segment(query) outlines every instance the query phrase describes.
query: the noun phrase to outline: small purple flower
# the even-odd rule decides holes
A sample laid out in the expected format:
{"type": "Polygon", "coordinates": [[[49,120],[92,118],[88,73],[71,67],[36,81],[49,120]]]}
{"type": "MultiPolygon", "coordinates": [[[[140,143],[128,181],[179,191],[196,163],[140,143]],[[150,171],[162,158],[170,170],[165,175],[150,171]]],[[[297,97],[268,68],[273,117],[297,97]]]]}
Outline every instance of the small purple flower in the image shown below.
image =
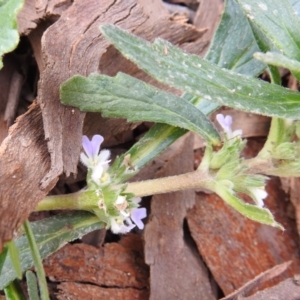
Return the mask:
{"type": "Polygon", "coordinates": [[[83,136],[82,139],[82,143],[85,153],[81,153],[81,156],[80,156],[82,163],[88,167],[94,166],[97,165],[98,159],[98,155],[100,148],[102,141],[103,143],[104,138],[100,135],[94,135],[91,141],[89,140],[87,136],[83,136]]]}
{"type": "Polygon", "coordinates": [[[132,220],[136,225],[139,229],[143,229],[144,227],[144,223],[140,220],[146,218],[147,215],[146,208],[135,208],[131,210],[131,216],[130,216],[132,220]]]}
{"type": "Polygon", "coordinates": [[[232,127],[231,129],[232,123],[232,117],[229,115],[225,116],[222,114],[217,114],[216,118],[219,124],[220,124],[224,131],[228,139],[230,139],[234,138],[238,136],[242,136],[242,130],[236,130],[232,132],[232,127]]]}
{"type": "MultiPolygon", "coordinates": [[[[114,217],[110,218],[110,227],[113,233],[119,234],[123,234],[127,233],[131,230],[136,226],[140,229],[144,229],[144,225],[141,220],[145,218],[147,215],[146,209],[144,208],[134,208],[130,210],[126,209],[128,205],[127,200],[126,202],[126,197],[122,196],[119,196],[116,201],[115,206],[119,211],[120,213],[119,217],[114,217]]],[[[131,201],[136,203],[140,202],[141,198],[137,197],[131,199],[131,201]]]]}
{"type": "Polygon", "coordinates": [[[92,178],[95,183],[100,184],[100,180],[104,172],[108,169],[110,160],[108,160],[110,156],[110,150],[103,150],[99,152],[102,143],[104,139],[101,135],[94,135],[92,139],[93,140],[89,140],[87,136],[82,136],[82,143],[85,153],[81,153],[80,158],[81,162],[88,168],[92,170],[92,178]]]}
{"type": "Polygon", "coordinates": [[[228,133],[232,131],[231,127],[232,123],[232,117],[229,115],[225,116],[222,114],[217,114],[216,118],[219,123],[223,129],[225,133],[228,133]]]}

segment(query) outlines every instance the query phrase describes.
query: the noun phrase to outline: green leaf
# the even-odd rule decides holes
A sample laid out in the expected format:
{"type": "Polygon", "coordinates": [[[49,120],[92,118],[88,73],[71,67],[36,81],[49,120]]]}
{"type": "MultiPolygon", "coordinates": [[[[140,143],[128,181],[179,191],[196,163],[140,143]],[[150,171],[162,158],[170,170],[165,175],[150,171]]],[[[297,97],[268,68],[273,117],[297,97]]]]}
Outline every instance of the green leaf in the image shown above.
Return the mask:
{"type": "Polygon", "coordinates": [[[19,252],[15,244],[14,240],[8,242],[8,249],[10,258],[13,264],[14,270],[16,271],[17,277],[18,279],[22,279],[22,272],[21,265],[20,261],[19,252]]]}
{"type": "MultiPolygon", "coordinates": [[[[45,258],[63,246],[68,242],[81,237],[89,232],[103,227],[98,218],[92,214],[87,212],[74,212],[70,213],[65,213],[43,220],[30,223],[42,258],[45,258]]],[[[15,242],[20,254],[21,264],[23,272],[33,266],[33,261],[27,239],[24,235],[15,241],[15,242]]],[[[7,255],[0,277],[0,290],[4,288],[13,280],[17,277],[17,275],[13,267],[10,257],[7,255]]],[[[0,256],[0,261],[1,259],[2,253],[0,256]]]]}
{"type": "Polygon", "coordinates": [[[259,75],[266,67],[266,65],[257,61],[253,57],[253,53],[257,52],[260,50],[255,39],[248,21],[239,5],[236,2],[236,0],[227,0],[225,3],[224,12],[221,21],[212,41],[211,45],[206,56],[206,59],[224,68],[233,70],[238,73],[253,76],[259,75]]]}
{"type": "Polygon", "coordinates": [[[250,22],[255,23],[265,35],[270,38],[276,47],[283,53],[290,58],[300,61],[300,38],[299,34],[300,22],[296,12],[293,8],[289,0],[237,0],[238,2],[244,10],[250,22]]]}
{"type": "Polygon", "coordinates": [[[17,28],[17,22],[16,18],[18,13],[23,5],[23,0],[2,0],[0,3],[0,70],[3,66],[2,57],[5,53],[7,53],[15,49],[19,41],[19,36],[17,28]]]}
{"type": "Polygon", "coordinates": [[[26,300],[26,298],[24,294],[23,293],[22,289],[18,280],[15,280],[9,284],[4,290],[6,298],[6,300],[26,300]]]}
{"type": "Polygon", "coordinates": [[[186,129],[197,133],[214,145],[220,144],[219,134],[210,121],[197,109],[190,103],[179,97],[156,88],[139,80],[122,73],[120,73],[115,77],[110,77],[103,75],[97,75],[93,74],[86,78],[81,76],[75,76],[61,85],[60,92],[62,104],[78,107],[81,111],[89,111],[100,112],[106,117],[121,117],[133,122],[138,121],[149,121],[167,124],[186,129]]]}
{"type": "Polygon", "coordinates": [[[216,101],[223,105],[254,113],[285,118],[298,119],[300,114],[300,95],[296,92],[252,78],[237,74],[219,67],[214,64],[195,55],[189,55],[166,41],[158,39],[152,44],[134,36],[112,25],[102,25],[102,31],[113,44],[129,59],[135,62],[141,68],[152,76],[160,81],[189,93],[197,95],[207,100],[216,101]]]}
{"type": "Polygon", "coordinates": [[[8,254],[8,247],[6,243],[1,253],[0,254],[0,275],[2,271],[2,270],[6,257],[8,254]]]}
{"type": "Polygon", "coordinates": [[[231,206],[240,213],[246,217],[254,221],[259,222],[259,223],[268,225],[284,230],[284,229],[281,224],[275,221],[275,220],[272,214],[269,210],[265,208],[261,208],[257,206],[246,203],[234,195],[225,187],[222,184],[218,183],[220,184],[216,184],[215,191],[225,202],[231,206]]]}
{"type": "Polygon", "coordinates": [[[300,1],[298,0],[290,0],[291,5],[292,5],[294,10],[295,10],[298,15],[300,15],[300,1]]]}
{"type": "Polygon", "coordinates": [[[254,56],[257,60],[264,62],[264,63],[279,67],[282,67],[290,70],[299,81],[300,81],[300,62],[293,59],[291,59],[283,55],[283,54],[271,52],[266,52],[268,53],[255,53],[254,56]]]}
{"type": "MultiPolygon", "coordinates": [[[[277,49],[272,42],[259,28],[255,23],[249,22],[256,40],[256,42],[261,52],[273,51],[277,51],[277,49]]],[[[281,85],[281,76],[277,67],[271,66],[269,64],[268,69],[272,83],[275,84],[281,85]]]]}
{"type": "Polygon", "coordinates": [[[39,296],[38,289],[37,279],[35,275],[32,271],[27,271],[26,273],[27,289],[29,297],[30,300],[39,300],[39,296]]]}

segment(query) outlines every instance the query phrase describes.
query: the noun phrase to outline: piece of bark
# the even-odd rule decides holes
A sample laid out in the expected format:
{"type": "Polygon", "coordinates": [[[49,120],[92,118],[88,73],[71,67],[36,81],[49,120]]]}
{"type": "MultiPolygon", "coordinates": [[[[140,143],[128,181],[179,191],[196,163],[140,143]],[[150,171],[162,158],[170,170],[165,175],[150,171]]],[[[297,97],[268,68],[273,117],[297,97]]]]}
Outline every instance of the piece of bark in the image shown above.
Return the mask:
{"type": "Polygon", "coordinates": [[[295,300],[299,299],[300,293],[300,286],[297,279],[296,280],[291,278],[289,278],[282,282],[277,285],[259,292],[249,297],[241,297],[237,299],[242,300],[265,300],[269,299],[276,300],[295,300]]]}
{"type": "Polygon", "coordinates": [[[6,108],[8,98],[10,90],[11,80],[12,77],[17,68],[16,63],[12,58],[11,56],[5,56],[3,62],[4,66],[0,71],[0,91],[1,89],[0,98],[0,145],[8,133],[8,129],[5,120],[4,116],[6,108]]]}
{"type": "MultiPolygon", "coordinates": [[[[214,194],[206,195],[201,193],[197,194],[195,207],[190,210],[187,216],[188,224],[192,235],[197,245],[198,249],[218,284],[226,295],[245,284],[259,274],[276,265],[284,262],[290,260],[294,262],[289,269],[284,275],[286,277],[300,272],[300,264],[298,252],[299,246],[297,234],[295,230],[295,222],[286,215],[287,206],[284,200],[285,196],[281,189],[277,178],[272,178],[267,185],[268,197],[265,202],[266,206],[272,211],[275,216],[276,221],[282,224],[286,230],[284,232],[272,227],[254,222],[246,218],[230,207],[221,199],[214,194]]],[[[273,284],[285,277],[280,277],[268,284],[273,284]]]]}
{"type": "Polygon", "coordinates": [[[288,195],[289,195],[289,198],[294,208],[296,221],[298,234],[300,237],[300,179],[298,178],[285,178],[280,180],[282,181],[280,182],[284,182],[285,186],[285,190],[288,195]]]}
{"type": "Polygon", "coordinates": [[[49,191],[54,186],[49,186],[47,190],[41,191],[39,187],[39,182],[36,178],[42,178],[48,172],[50,165],[49,155],[42,128],[43,124],[42,121],[40,108],[37,104],[33,104],[27,113],[18,118],[16,122],[10,129],[9,135],[3,142],[0,147],[0,184],[1,188],[0,199],[0,252],[4,242],[8,241],[12,238],[14,230],[18,228],[37,204],[40,199],[44,198],[49,191]]]}
{"type": "Polygon", "coordinates": [[[149,291],[145,289],[143,290],[128,288],[121,289],[119,288],[109,288],[96,286],[89,284],[78,283],[72,282],[63,282],[57,286],[59,291],[57,294],[57,299],[62,300],[76,300],[80,299],[97,300],[101,299],[102,300],[118,300],[122,299],[127,300],[125,299],[132,300],[149,300],[149,291]]]}
{"type": "Polygon", "coordinates": [[[207,28],[207,30],[204,35],[204,39],[205,39],[210,42],[211,41],[217,27],[219,23],[222,13],[224,4],[224,0],[201,0],[200,4],[197,9],[193,24],[197,27],[200,28],[207,28]]]}
{"type": "Polygon", "coordinates": [[[52,281],[59,281],[57,282],[69,281],[91,283],[95,285],[109,287],[117,287],[121,289],[133,288],[138,289],[148,289],[149,285],[149,271],[147,266],[144,262],[142,241],[140,236],[130,234],[123,238],[128,241],[119,243],[109,243],[99,248],[84,244],[67,245],[50,256],[44,262],[44,266],[47,277],[52,281]]]}
{"type": "Polygon", "coordinates": [[[24,81],[24,77],[18,70],[14,70],[11,80],[9,93],[8,96],[7,103],[4,115],[4,120],[8,128],[12,125],[15,118],[19,101],[21,91],[24,81]]]}
{"type": "Polygon", "coordinates": [[[165,7],[168,9],[169,13],[175,16],[181,16],[187,18],[189,22],[193,24],[195,15],[195,11],[185,6],[168,3],[164,2],[165,7]]]}
{"type": "MultiPolygon", "coordinates": [[[[145,252],[146,262],[150,267],[150,299],[200,299],[216,299],[212,291],[208,277],[208,273],[203,263],[198,255],[193,250],[184,238],[183,224],[187,209],[193,205],[195,195],[193,190],[189,190],[154,196],[151,202],[151,213],[150,218],[145,230],[145,252]]],[[[177,141],[177,149],[169,156],[169,160],[157,175],[159,176],[169,176],[188,172],[193,170],[193,142],[192,135],[188,135],[177,141]]]]}
{"type": "Polygon", "coordinates": [[[21,34],[27,35],[29,34],[31,30],[35,29],[37,26],[37,21],[38,23],[40,17],[37,12],[36,9],[36,1],[34,0],[25,0],[22,8],[20,12],[18,13],[17,18],[18,31],[20,35],[21,34]]]}
{"type": "Polygon", "coordinates": [[[193,9],[196,9],[194,8],[198,7],[200,1],[198,0],[168,0],[165,2],[176,4],[184,4],[184,5],[193,9]]]}
{"type": "Polygon", "coordinates": [[[21,10],[18,14],[17,18],[18,28],[18,32],[22,35],[29,35],[31,31],[37,28],[38,24],[42,21],[46,19],[50,19],[55,22],[55,18],[61,17],[62,12],[68,9],[68,7],[72,4],[72,0],[25,0],[24,4],[21,10]]]}
{"type": "Polygon", "coordinates": [[[245,297],[250,295],[254,293],[253,292],[257,290],[257,287],[261,286],[262,283],[269,281],[269,280],[274,278],[286,271],[286,269],[290,266],[291,262],[291,261],[281,264],[276,266],[262,273],[257,276],[252,280],[248,282],[243,286],[231,294],[221,299],[224,300],[231,300],[240,299],[241,297],[245,297]]]}

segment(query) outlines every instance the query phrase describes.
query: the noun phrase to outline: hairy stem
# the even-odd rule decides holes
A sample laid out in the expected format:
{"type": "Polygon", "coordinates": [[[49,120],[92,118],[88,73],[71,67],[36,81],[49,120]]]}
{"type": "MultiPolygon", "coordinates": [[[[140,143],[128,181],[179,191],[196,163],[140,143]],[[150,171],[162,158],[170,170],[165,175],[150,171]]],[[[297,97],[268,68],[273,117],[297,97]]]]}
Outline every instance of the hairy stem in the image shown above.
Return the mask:
{"type": "MultiPolygon", "coordinates": [[[[198,188],[209,188],[212,178],[206,172],[198,170],[196,171],[184,174],[157,179],[144,181],[131,183],[128,184],[125,192],[134,194],[139,197],[152,195],[187,189],[198,188]]],[[[86,210],[90,211],[98,207],[98,204],[100,197],[96,195],[94,191],[87,190],[65,195],[49,196],[42,200],[35,209],[35,211],[55,210],[62,210],[66,209],[77,210],[86,210]]]]}
{"type": "Polygon", "coordinates": [[[208,188],[209,183],[212,179],[208,174],[200,171],[196,171],[192,172],[179,175],[156,179],[144,181],[139,182],[129,183],[126,189],[126,192],[132,193],[136,196],[140,197],[171,192],[180,190],[196,188],[208,188]]]}

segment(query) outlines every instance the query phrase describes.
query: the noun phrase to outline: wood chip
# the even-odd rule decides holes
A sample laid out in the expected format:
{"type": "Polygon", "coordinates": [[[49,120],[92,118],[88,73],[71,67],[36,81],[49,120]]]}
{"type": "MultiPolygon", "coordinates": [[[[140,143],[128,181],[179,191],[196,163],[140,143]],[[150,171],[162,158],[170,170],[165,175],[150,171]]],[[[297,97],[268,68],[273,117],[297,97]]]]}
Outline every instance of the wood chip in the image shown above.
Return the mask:
{"type": "Polygon", "coordinates": [[[78,283],[72,282],[64,282],[58,285],[59,292],[57,295],[57,299],[62,300],[76,300],[80,299],[99,300],[99,299],[106,300],[104,299],[111,300],[129,299],[132,300],[149,300],[149,290],[141,290],[130,288],[121,289],[119,288],[111,288],[101,287],[89,284],[78,283]]]}
{"type": "MultiPolygon", "coordinates": [[[[211,288],[206,268],[201,260],[184,238],[183,224],[187,208],[192,206],[194,201],[194,191],[184,191],[154,196],[151,202],[151,211],[150,220],[145,229],[145,249],[146,263],[150,265],[151,286],[150,291],[150,299],[199,299],[200,294],[202,299],[216,299],[211,288]]],[[[160,176],[169,176],[188,172],[193,170],[193,140],[190,135],[182,138],[176,142],[177,146],[166,164],[157,175],[160,176]]]]}
{"type": "Polygon", "coordinates": [[[99,248],[84,244],[67,245],[49,257],[44,262],[44,266],[47,277],[52,281],[62,282],[66,281],[90,283],[99,286],[104,286],[108,288],[117,287],[123,289],[131,288],[143,290],[147,290],[149,286],[149,273],[147,265],[144,262],[142,241],[140,237],[131,233],[123,238],[128,241],[121,243],[106,243],[103,247],[99,248]]]}
{"type": "Polygon", "coordinates": [[[277,221],[283,225],[286,230],[283,232],[274,228],[254,222],[244,217],[226,204],[224,201],[214,194],[208,195],[200,193],[196,196],[196,206],[190,210],[187,216],[188,224],[192,235],[198,247],[198,249],[218,284],[226,295],[245,284],[259,274],[278,264],[291,260],[294,262],[285,274],[277,279],[269,283],[270,285],[279,282],[282,278],[286,278],[300,272],[300,263],[298,253],[299,246],[297,234],[294,221],[287,217],[286,213],[288,206],[283,192],[280,188],[279,180],[273,177],[267,184],[268,197],[265,202],[266,206],[273,212],[277,221]]]}

